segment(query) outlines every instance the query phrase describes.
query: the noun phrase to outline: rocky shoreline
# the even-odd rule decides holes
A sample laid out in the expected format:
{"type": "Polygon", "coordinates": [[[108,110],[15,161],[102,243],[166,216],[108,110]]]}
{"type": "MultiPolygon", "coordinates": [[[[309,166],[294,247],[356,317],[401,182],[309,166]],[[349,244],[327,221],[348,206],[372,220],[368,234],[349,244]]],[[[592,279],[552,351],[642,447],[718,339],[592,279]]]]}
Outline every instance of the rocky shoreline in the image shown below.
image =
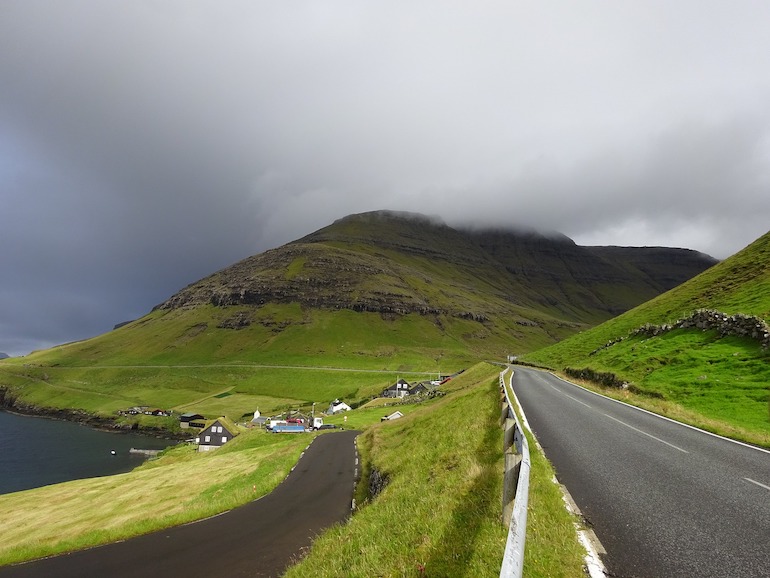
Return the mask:
{"type": "Polygon", "coordinates": [[[118,433],[135,433],[173,440],[181,440],[190,437],[183,432],[174,432],[164,428],[147,426],[136,423],[120,423],[117,416],[115,418],[97,415],[80,409],[41,407],[26,403],[18,399],[11,391],[4,387],[0,387],[0,410],[20,415],[46,418],[72,422],[103,431],[118,433]]]}

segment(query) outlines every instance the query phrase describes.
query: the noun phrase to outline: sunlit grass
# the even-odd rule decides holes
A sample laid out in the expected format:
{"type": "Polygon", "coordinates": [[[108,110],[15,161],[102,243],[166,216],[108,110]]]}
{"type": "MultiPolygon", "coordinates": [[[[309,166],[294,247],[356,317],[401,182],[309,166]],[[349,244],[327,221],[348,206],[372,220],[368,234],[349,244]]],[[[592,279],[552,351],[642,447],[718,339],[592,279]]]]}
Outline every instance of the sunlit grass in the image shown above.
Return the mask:
{"type": "Polygon", "coordinates": [[[6,564],[105,543],[206,517],[233,508],[270,492],[286,475],[310,440],[308,436],[275,436],[255,431],[245,432],[216,452],[198,453],[194,446],[182,446],[166,451],[161,457],[125,474],[74,481],[0,496],[0,523],[4,529],[4,539],[0,544],[0,564],[6,564]]]}

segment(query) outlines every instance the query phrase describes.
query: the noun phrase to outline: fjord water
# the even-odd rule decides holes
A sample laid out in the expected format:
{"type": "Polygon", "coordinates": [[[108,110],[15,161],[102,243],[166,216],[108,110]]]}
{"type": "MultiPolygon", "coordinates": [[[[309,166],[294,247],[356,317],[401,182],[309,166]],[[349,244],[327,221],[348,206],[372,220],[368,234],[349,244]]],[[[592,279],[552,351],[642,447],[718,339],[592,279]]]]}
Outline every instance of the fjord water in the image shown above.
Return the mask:
{"type": "Polygon", "coordinates": [[[129,471],[144,461],[144,456],[129,453],[129,448],[152,449],[161,449],[175,443],[169,440],[134,434],[104,432],[70,422],[18,415],[0,411],[0,494],[8,493],[76,479],[108,475],[129,471]]]}

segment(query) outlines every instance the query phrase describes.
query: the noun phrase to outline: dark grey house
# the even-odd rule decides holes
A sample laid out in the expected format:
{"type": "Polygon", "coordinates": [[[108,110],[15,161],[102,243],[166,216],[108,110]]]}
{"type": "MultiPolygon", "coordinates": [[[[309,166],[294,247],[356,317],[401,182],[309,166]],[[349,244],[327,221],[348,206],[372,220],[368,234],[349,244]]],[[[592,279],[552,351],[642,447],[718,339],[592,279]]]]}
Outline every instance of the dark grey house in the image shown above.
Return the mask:
{"type": "Polygon", "coordinates": [[[198,445],[198,451],[209,451],[220,447],[235,437],[238,433],[237,427],[225,417],[220,417],[209,424],[199,433],[195,440],[198,445]]]}
{"type": "Polygon", "coordinates": [[[190,412],[180,415],[180,428],[186,428],[193,427],[200,428],[205,427],[205,418],[201,414],[190,412]]]}
{"type": "Polygon", "coordinates": [[[410,384],[406,380],[402,379],[398,379],[398,381],[384,390],[381,395],[381,397],[397,398],[401,398],[409,395],[409,390],[410,384]]]}

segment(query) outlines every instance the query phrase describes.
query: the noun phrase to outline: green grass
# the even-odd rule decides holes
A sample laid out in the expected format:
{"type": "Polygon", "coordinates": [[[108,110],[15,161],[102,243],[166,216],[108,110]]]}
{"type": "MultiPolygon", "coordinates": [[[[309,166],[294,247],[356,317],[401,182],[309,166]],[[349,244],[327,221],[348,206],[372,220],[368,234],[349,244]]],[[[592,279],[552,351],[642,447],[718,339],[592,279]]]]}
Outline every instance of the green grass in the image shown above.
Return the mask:
{"type": "MultiPolygon", "coordinates": [[[[312,572],[314,576],[498,576],[508,530],[501,523],[502,461],[502,430],[498,421],[500,412],[497,369],[481,363],[453,382],[453,389],[447,396],[416,406],[404,419],[376,424],[360,436],[358,444],[364,461],[363,483],[373,467],[387,474],[389,483],[375,499],[365,499],[366,492],[359,488],[359,509],[347,524],[334,527],[316,540],[307,558],[286,573],[288,578],[312,572]]],[[[552,471],[539,459],[533,479],[533,494],[532,552],[528,553],[527,576],[582,576],[582,560],[572,520],[564,508],[558,489],[551,481],[552,471]],[[556,548],[548,536],[559,536],[556,548]],[[567,549],[562,551],[562,536],[567,549]]],[[[381,407],[364,411],[381,415],[381,407]]]]}
{"type": "MultiPolygon", "coordinates": [[[[364,408],[328,418],[324,421],[366,430],[358,442],[367,473],[373,465],[390,475],[390,484],[376,500],[358,499],[361,506],[348,524],[336,526],[318,538],[305,562],[289,570],[288,576],[297,576],[311,569],[316,576],[418,576],[422,566],[425,576],[497,576],[508,530],[501,525],[502,431],[499,425],[498,368],[482,362],[446,384],[447,395],[422,402],[397,406],[406,416],[396,421],[380,423],[380,418],[389,407],[364,408]]],[[[179,446],[127,474],[76,481],[0,496],[0,522],[6,529],[0,549],[0,565],[97,545],[212,515],[261,496],[283,479],[309,441],[309,436],[276,436],[253,430],[242,433],[216,452],[198,453],[190,446],[179,446]]],[[[528,540],[525,567],[529,576],[576,577],[583,574],[572,518],[566,513],[557,488],[552,482],[553,472],[542,457],[533,455],[528,540]]],[[[209,396],[212,401],[225,402],[238,395],[223,397],[209,396]]]]}

